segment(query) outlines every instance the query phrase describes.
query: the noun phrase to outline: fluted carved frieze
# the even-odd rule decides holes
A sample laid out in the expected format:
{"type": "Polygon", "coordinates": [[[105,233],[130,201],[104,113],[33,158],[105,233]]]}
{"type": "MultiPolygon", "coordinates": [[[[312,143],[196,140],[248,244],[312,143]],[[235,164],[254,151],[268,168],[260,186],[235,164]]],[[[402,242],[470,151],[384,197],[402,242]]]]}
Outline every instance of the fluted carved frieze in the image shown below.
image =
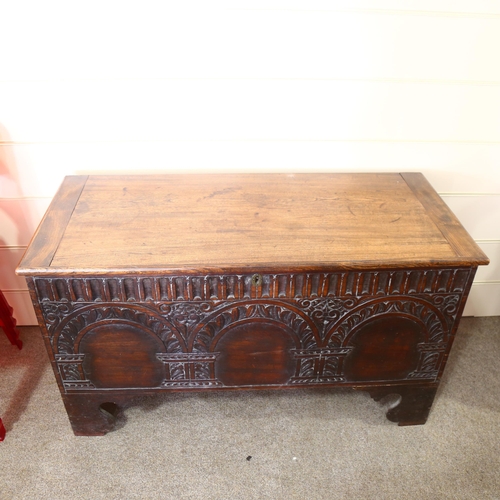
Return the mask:
{"type": "Polygon", "coordinates": [[[341,297],[360,297],[394,295],[416,295],[424,293],[440,294],[463,293],[469,280],[470,269],[449,268],[436,270],[352,271],[326,273],[248,274],[208,275],[203,276],[105,277],[93,277],[35,278],[36,292],[40,302],[50,301],[83,303],[88,302],[131,302],[135,303],[193,301],[226,301],[263,298],[282,299],[307,299],[341,297]]]}

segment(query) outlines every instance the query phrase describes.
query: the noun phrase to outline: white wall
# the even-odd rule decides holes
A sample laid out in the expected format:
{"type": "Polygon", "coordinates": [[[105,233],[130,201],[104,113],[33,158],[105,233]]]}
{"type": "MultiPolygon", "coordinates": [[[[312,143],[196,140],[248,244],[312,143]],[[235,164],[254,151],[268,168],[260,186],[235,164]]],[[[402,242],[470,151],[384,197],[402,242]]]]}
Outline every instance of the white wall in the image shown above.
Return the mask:
{"type": "Polygon", "coordinates": [[[23,281],[12,273],[48,203],[65,175],[79,173],[134,171],[296,171],[423,171],[493,262],[478,273],[465,314],[500,315],[500,87],[500,2],[481,0],[317,0],[187,1],[181,2],[147,1],[14,1],[2,6],[0,31],[0,283],[21,324],[35,323],[23,281]]]}

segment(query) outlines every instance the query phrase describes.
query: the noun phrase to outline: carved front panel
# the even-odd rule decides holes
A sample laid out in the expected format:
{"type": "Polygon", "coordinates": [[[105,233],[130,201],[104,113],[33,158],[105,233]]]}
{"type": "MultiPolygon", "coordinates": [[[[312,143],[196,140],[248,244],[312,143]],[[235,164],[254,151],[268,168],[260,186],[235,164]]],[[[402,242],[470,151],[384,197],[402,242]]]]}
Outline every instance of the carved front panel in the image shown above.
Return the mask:
{"type": "Polygon", "coordinates": [[[66,391],[81,390],[159,388],[200,388],[362,383],[367,381],[436,380],[450,341],[464,293],[468,290],[473,271],[468,269],[443,269],[430,271],[415,270],[290,274],[192,276],[35,279],[35,288],[62,383],[66,391]]]}

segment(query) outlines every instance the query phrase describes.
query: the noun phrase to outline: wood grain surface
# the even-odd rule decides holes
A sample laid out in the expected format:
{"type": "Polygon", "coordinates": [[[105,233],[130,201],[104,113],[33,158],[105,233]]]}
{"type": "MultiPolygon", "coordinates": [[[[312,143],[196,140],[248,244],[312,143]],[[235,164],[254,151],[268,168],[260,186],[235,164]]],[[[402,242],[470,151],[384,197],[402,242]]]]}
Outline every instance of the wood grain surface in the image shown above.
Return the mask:
{"type": "Polygon", "coordinates": [[[41,256],[30,249],[18,270],[19,274],[88,274],[122,272],[191,272],[239,269],[282,269],[367,268],[381,265],[398,268],[440,265],[484,265],[488,260],[421,174],[264,174],[198,175],[186,175],[73,177],[66,180],[32,244],[44,248],[41,256]],[[85,183],[72,213],[66,210],[55,231],[50,224],[64,199],[74,199],[73,186],[85,183]]]}
{"type": "MultiPolygon", "coordinates": [[[[87,180],[87,176],[67,176],[52,201],[28,247],[22,262],[33,268],[45,268],[49,267],[72,214],[79,197],[81,194],[87,180]]],[[[23,274],[21,271],[17,274],[23,274]]]]}

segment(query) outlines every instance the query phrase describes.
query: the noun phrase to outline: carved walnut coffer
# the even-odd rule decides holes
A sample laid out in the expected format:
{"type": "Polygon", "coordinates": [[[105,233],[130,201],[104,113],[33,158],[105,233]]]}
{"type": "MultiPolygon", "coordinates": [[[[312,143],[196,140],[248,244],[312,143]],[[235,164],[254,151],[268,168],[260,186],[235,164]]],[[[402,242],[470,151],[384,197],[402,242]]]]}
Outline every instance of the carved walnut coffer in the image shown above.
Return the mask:
{"type": "Polygon", "coordinates": [[[26,277],[45,343],[75,435],[102,435],[113,428],[112,409],[125,408],[145,393],[194,390],[344,387],[368,391],[376,400],[393,393],[401,396],[400,403],[389,411],[387,418],[402,425],[423,424],[427,419],[477,267],[489,261],[420,173],[391,174],[67,176],[47,212],[17,271],[26,277]]]}

